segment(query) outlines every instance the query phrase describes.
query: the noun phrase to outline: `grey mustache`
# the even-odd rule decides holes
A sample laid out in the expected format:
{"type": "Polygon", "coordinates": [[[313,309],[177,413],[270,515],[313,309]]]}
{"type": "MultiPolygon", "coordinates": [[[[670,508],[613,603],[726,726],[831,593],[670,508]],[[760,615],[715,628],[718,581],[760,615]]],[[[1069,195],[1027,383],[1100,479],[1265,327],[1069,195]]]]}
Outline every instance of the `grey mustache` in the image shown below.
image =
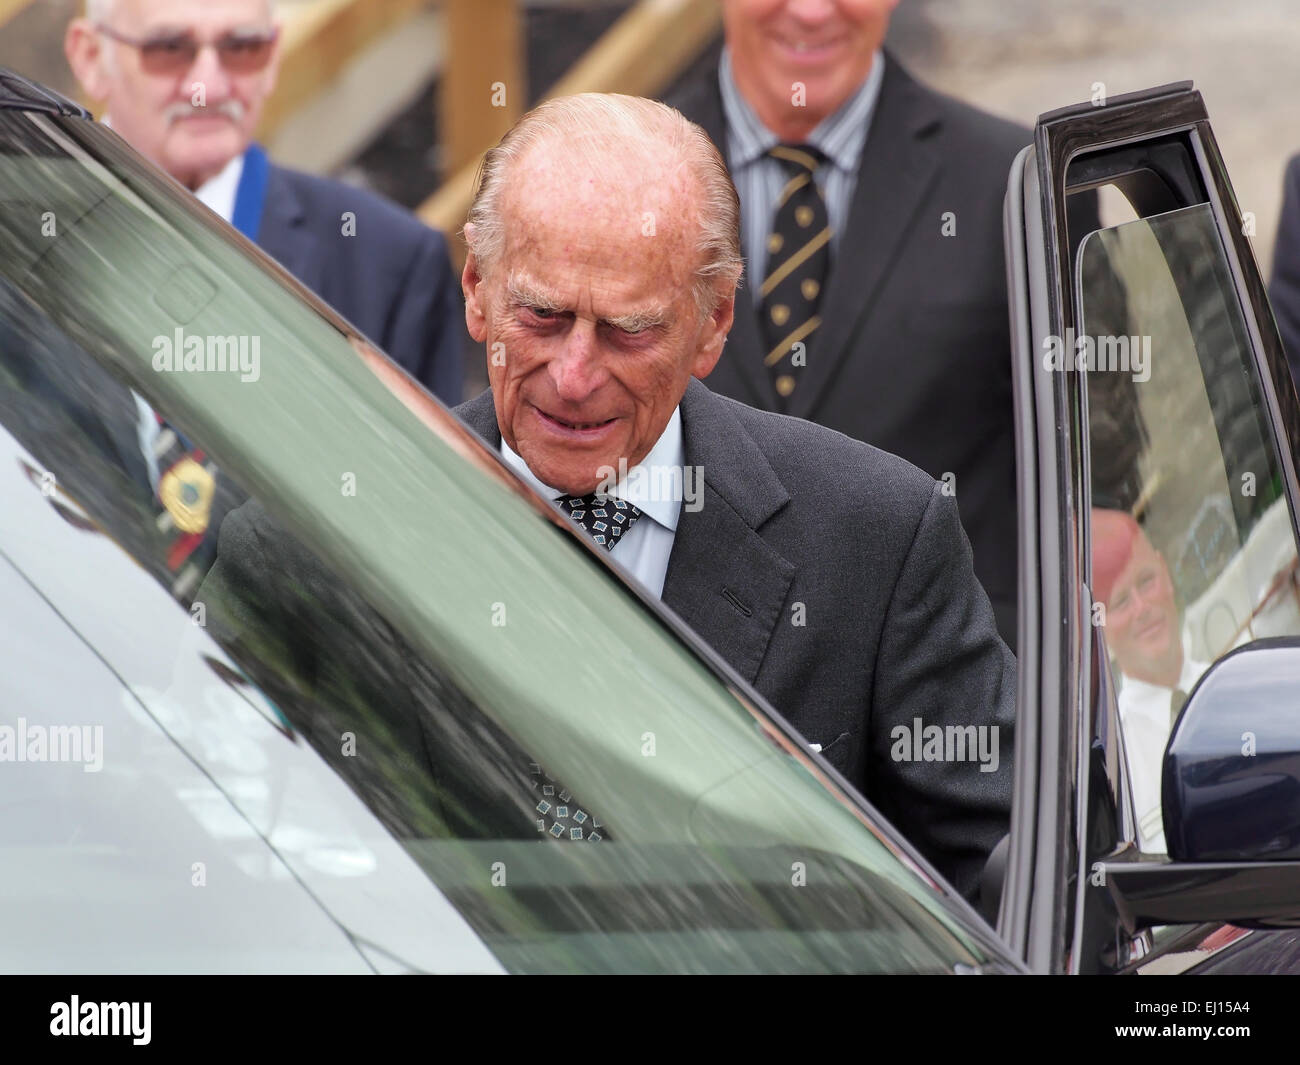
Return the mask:
{"type": "Polygon", "coordinates": [[[245,108],[238,100],[231,99],[209,107],[195,107],[187,103],[183,103],[171,105],[164,114],[168,123],[197,114],[209,114],[216,113],[237,122],[243,120],[245,108]]]}

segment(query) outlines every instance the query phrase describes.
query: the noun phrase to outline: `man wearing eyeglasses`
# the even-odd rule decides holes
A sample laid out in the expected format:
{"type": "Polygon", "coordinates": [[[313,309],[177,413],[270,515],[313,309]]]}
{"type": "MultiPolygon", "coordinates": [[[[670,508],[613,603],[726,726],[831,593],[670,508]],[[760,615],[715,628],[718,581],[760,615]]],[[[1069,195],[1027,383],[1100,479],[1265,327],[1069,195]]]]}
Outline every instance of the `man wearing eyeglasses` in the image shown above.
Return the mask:
{"type": "Polygon", "coordinates": [[[70,66],[89,98],[106,103],[105,119],[125,139],[276,259],[443,400],[453,405],[462,399],[462,305],[444,237],[388,202],[361,189],[272,165],[253,137],[264,103],[274,88],[280,58],[279,35],[270,0],[87,0],[86,15],[69,24],[64,45],[70,66]]]}

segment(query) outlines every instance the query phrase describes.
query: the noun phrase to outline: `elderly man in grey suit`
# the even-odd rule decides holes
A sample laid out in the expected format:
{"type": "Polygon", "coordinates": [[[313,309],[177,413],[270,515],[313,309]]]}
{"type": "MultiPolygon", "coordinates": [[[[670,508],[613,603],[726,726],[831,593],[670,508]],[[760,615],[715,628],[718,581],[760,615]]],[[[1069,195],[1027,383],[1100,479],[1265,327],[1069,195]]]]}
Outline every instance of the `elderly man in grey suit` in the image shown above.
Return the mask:
{"type": "Polygon", "coordinates": [[[702,384],[720,358],[733,317],[741,268],[738,200],[721,158],[703,131],[663,104],[628,97],[585,95],[548,102],[530,113],[488,154],[465,231],[469,252],[462,279],[469,330],[488,352],[490,391],[457,410],[528,481],[596,538],[615,560],[690,625],[912,840],[963,893],[972,894],[987,856],[1009,826],[1015,668],[977,578],[954,501],[933,478],[899,458],[806,421],[764,412],[715,395],[702,384]],[[970,738],[961,752],[932,742],[937,730],[970,738]],[[691,485],[696,470],[703,486],[692,498],[662,486],[691,485]],[[976,734],[994,739],[976,755],[976,734]]]}

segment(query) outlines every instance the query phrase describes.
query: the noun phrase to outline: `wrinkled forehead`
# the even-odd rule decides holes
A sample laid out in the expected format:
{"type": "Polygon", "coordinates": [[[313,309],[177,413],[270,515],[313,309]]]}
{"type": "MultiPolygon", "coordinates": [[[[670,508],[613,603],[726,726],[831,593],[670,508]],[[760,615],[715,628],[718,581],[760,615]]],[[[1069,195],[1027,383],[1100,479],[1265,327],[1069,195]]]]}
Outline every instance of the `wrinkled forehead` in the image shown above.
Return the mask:
{"type": "Polygon", "coordinates": [[[625,271],[646,270],[684,277],[695,271],[699,228],[697,187],[687,167],[656,160],[608,158],[596,161],[579,152],[564,156],[536,150],[521,157],[506,171],[502,202],[506,255],[558,260],[574,264],[584,262],[615,263],[625,271]]]}

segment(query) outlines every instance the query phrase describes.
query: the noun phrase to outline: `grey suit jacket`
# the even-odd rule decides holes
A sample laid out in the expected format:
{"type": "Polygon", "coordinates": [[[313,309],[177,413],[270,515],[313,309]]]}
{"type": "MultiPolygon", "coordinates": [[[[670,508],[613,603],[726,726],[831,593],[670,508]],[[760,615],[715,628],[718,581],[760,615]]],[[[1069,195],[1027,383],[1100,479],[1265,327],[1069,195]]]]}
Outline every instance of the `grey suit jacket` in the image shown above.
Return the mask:
{"type": "MultiPolygon", "coordinates": [[[[1031,142],[1030,131],[940,94],[913,79],[895,57],[887,54],[884,79],[860,163],[849,215],[820,308],[823,325],[809,341],[806,365],[788,411],[904,457],[936,479],[952,474],[962,520],[973,546],[975,570],[992,600],[1002,636],[1013,647],[1016,639],[1017,549],[1015,443],[1002,211],[1010,166],[1019,149],[1031,142]]],[[[738,295],[736,319],[723,358],[708,382],[713,391],[765,409],[775,409],[753,297],[757,284],[751,277],[738,295]]],[[[727,137],[716,67],[671,103],[704,128],[725,156],[727,137]]]]}
{"type": "MultiPolygon", "coordinates": [[[[935,863],[962,893],[973,896],[985,858],[1009,826],[1015,690],[1015,660],[998,636],[990,603],[972,571],[971,552],[953,500],[933,478],[893,455],[803,420],[767,413],[716,395],[692,380],[681,403],[686,464],[703,468],[703,506],[681,514],[661,599],[767,699],[935,863]],[[924,728],[930,726],[985,727],[986,744],[996,735],[997,769],[985,773],[968,749],[968,761],[914,760],[923,751],[924,728]]],[[[455,410],[492,448],[500,448],[500,435],[490,392],[455,410]]]]}

